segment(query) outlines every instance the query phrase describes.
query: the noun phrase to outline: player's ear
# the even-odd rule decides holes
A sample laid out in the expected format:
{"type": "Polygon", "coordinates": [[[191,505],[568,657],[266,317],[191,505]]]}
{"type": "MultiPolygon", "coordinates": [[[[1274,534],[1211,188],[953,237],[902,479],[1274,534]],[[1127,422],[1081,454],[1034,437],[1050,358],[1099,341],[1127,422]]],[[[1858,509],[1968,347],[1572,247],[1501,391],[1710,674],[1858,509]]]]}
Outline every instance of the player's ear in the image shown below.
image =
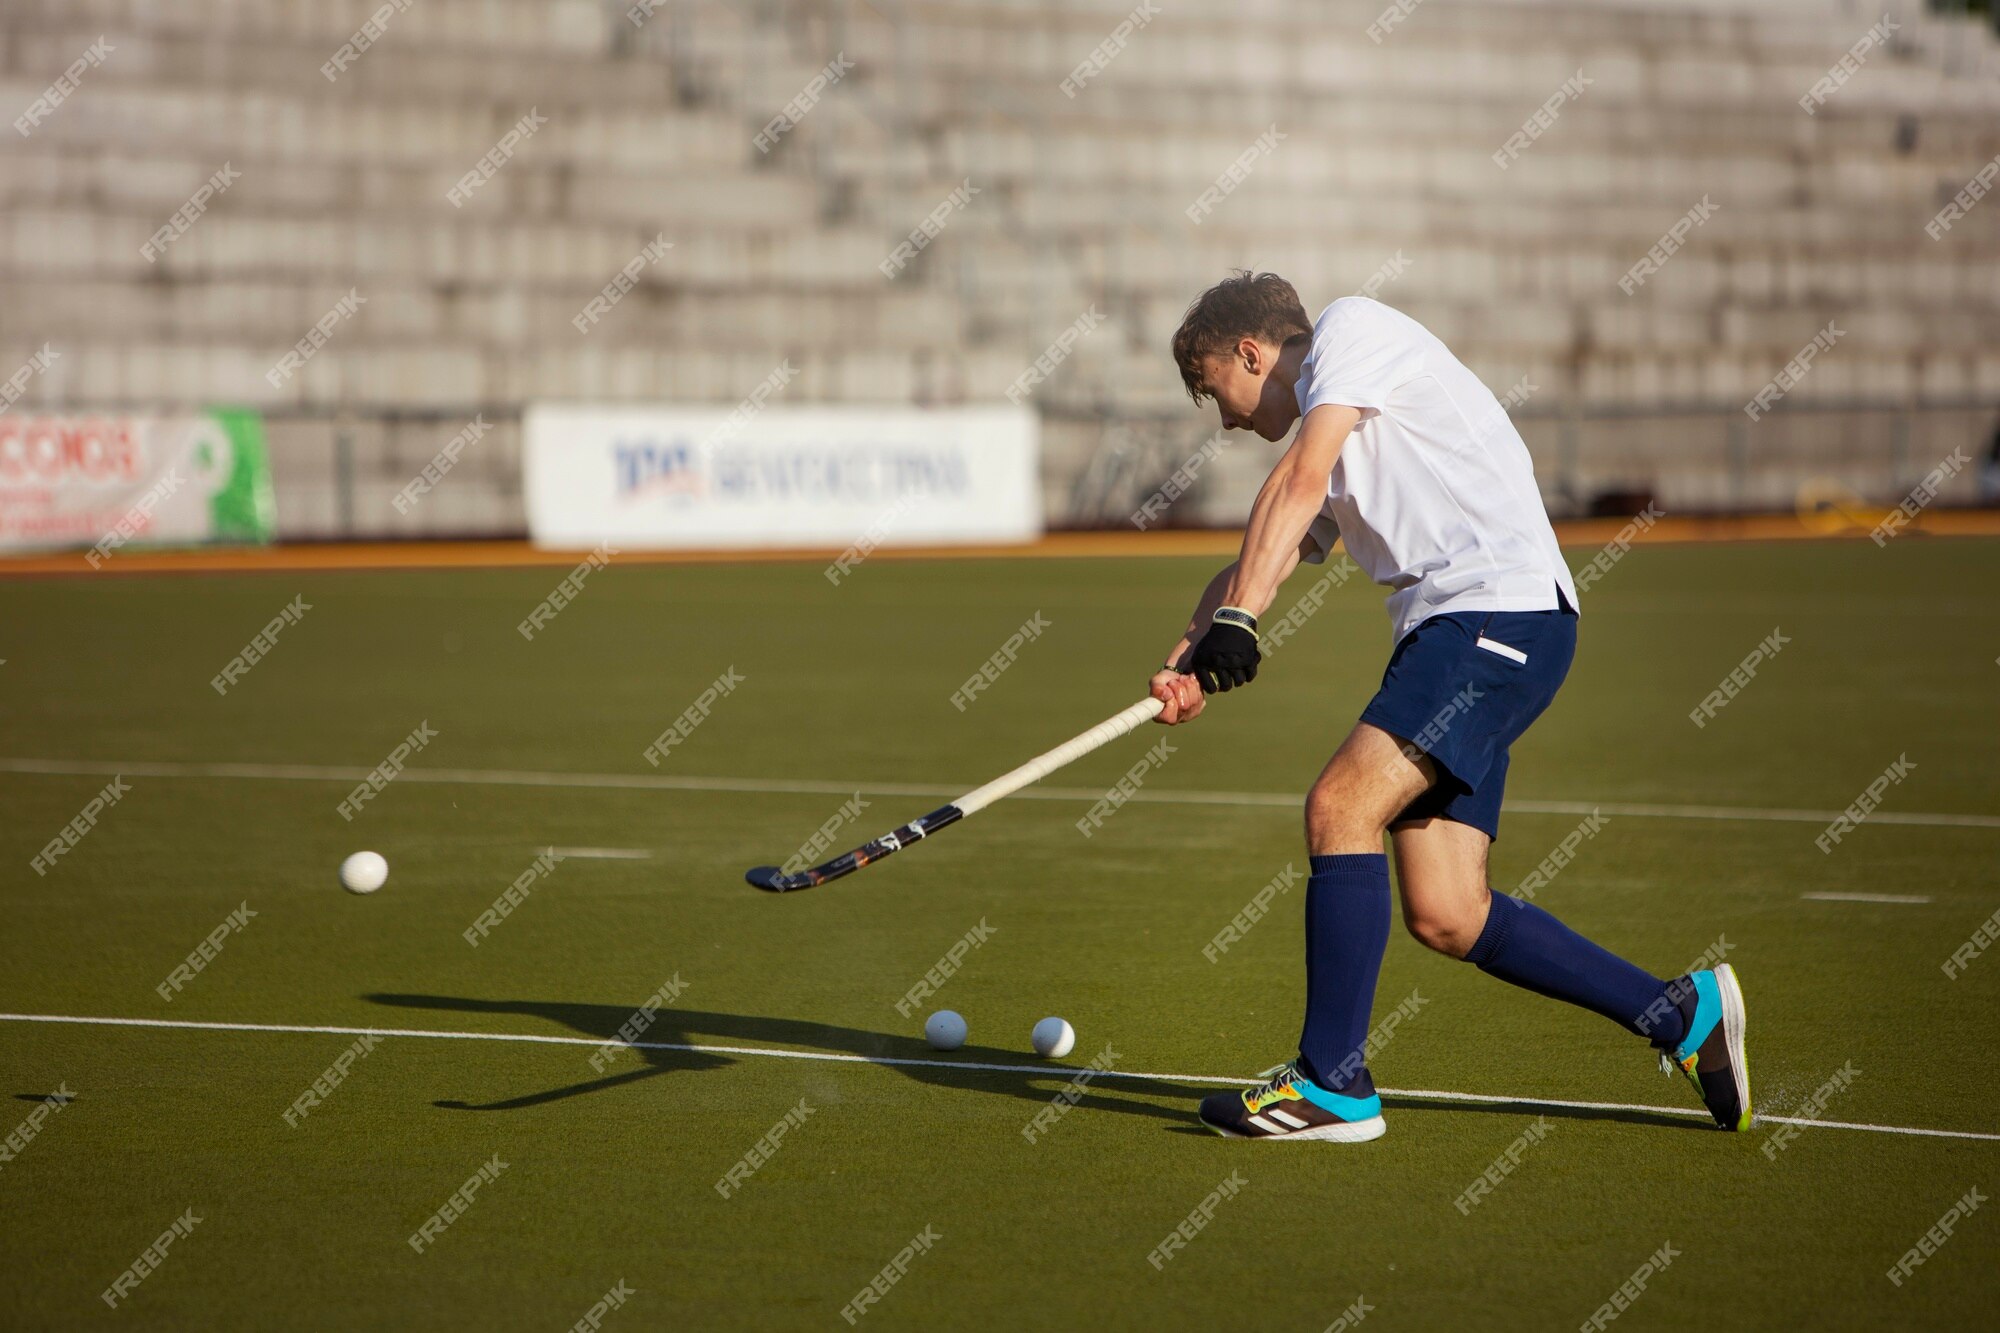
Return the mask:
{"type": "Polygon", "coordinates": [[[1250,374],[1258,374],[1264,363],[1264,353],[1262,347],[1255,338],[1247,336],[1239,340],[1236,350],[1238,358],[1250,374]]]}

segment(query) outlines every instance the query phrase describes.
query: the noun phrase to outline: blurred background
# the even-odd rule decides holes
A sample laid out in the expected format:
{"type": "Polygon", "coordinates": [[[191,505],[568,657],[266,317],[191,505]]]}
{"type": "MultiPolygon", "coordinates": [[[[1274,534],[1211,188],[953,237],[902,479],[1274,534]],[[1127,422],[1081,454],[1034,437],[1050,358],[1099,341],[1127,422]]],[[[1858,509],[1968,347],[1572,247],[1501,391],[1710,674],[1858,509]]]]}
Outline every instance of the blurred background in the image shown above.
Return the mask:
{"type": "MultiPolygon", "coordinates": [[[[2000,413],[2000,202],[1982,201],[2000,159],[2000,47],[1988,12],[1894,0],[1366,0],[1062,0],[314,0],[7,0],[0,7],[0,100],[15,123],[0,154],[5,299],[0,302],[0,541],[11,547],[87,544],[135,505],[142,472],[82,526],[57,522],[61,486],[88,485],[122,429],[210,454],[198,430],[268,457],[268,476],[221,478],[233,509],[200,535],[289,540],[522,536],[533,504],[523,429],[539,408],[705,410],[779,430],[803,408],[1025,408],[1041,526],[1123,528],[1162,485],[1186,492],[1151,525],[1236,524],[1278,448],[1238,435],[1203,452],[1216,421],[1187,402],[1165,346],[1191,296],[1235,267],[1277,270],[1313,310],[1360,290],[1409,312],[1442,337],[1503,397],[1531,446],[1552,512],[1791,512],[1800,505],[1891,505],[1931,476],[1942,508],[1992,495],[2000,413]],[[421,503],[396,504],[429,464],[436,473],[421,503]]],[[[574,439],[559,412],[534,447],[558,471],[574,439]]]]}

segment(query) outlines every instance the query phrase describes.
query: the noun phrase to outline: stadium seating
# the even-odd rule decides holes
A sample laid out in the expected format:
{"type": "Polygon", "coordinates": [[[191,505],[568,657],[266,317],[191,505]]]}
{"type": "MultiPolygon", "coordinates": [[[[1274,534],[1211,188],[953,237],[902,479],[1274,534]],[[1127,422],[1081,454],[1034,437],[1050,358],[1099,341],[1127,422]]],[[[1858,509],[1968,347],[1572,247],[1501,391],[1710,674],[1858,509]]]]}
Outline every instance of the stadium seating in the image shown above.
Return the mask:
{"type": "MultiPolygon", "coordinates": [[[[49,342],[63,359],[29,387],[24,409],[251,403],[268,413],[286,535],[485,533],[519,530],[518,413],[535,399],[735,403],[785,360],[798,369],[789,401],[996,402],[1058,334],[1092,310],[1104,319],[1038,387],[1052,522],[1114,521],[1214,429],[1188,407],[1163,347],[1191,293],[1234,266],[1284,271],[1314,306],[1365,287],[1429,323],[1517,408],[1553,502],[1579,509],[1606,488],[1653,490],[1671,507],[1788,506],[1807,481],[1890,500],[1954,447],[1982,444],[2000,400],[2000,202],[1976,207],[1935,240],[1925,225],[2000,149],[2000,44],[1978,23],[1890,5],[1898,29],[1809,113],[1799,104],[1884,13],[1826,0],[1529,0],[1290,5],[1271,0],[1181,0],[1118,37],[1126,0],[666,0],[654,9],[586,0],[323,0],[305,6],[225,0],[13,0],[0,11],[0,104],[24,109],[101,35],[113,50],[31,134],[10,136],[0,180],[0,363],[12,368],[49,342]],[[496,426],[433,501],[402,517],[387,499],[476,412],[496,426]],[[273,387],[264,372],[351,288],[367,303],[299,373],[273,387]],[[571,319],[644,245],[663,235],[673,245],[602,323],[581,334],[571,319]],[[1752,422],[1740,408],[1830,323],[1839,338],[1772,416],[1752,422]],[[141,248],[225,161],[242,175],[153,261],[141,248]],[[965,182],[978,191],[895,278],[877,269],[894,247],[965,182]],[[456,204],[447,194],[532,109],[547,119],[490,178],[456,204]],[[1619,279],[1704,199],[1715,213],[1629,295],[1619,279]],[[854,66],[762,150],[755,138],[841,54],[854,66]],[[330,79],[321,70],[380,11],[380,34],[330,79]],[[1548,103],[1551,123],[1502,167],[1493,159],[1548,103]]],[[[1238,513],[1270,449],[1247,443],[1218,459],[1181,521],[1238,513]]]]}

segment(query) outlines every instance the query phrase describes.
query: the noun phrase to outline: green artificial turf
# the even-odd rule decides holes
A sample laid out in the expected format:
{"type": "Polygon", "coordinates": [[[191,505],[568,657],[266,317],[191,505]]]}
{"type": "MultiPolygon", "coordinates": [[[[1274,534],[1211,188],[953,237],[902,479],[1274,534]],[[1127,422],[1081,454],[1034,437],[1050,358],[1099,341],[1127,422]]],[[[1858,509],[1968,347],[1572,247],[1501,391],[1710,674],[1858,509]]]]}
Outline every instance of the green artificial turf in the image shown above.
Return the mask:
{"type": "MultiPolygon", "coordinates": [[[[4,1135],[60,1087],[75,1094],[0,1166],[0,1326],[23,1328],[569,1328],[621,1280],[632,1293],[603,1328],[847,1328],[841,1309],[929,1228],[859,1327],[1327,1328],[1362,1300],[1365,1328],[1578,1328],[1665,1246],[1617,1329],[1968,1326],[2000,1297],[2000,1209],[1976,1208],[1899,1287],[1884,1275],[1967,1190],[2000,1190],[2000,1143],[1814,1128],[1783,1144],[1650,1112],[1388,1096],[1389,1135],[1361,1147],[1225,1143],[1193,1125],[1200,1076],[1246,1076],[1291,1054],[1301,1005],[1300,885],[1215,962],[1202,949],[1274,875],[1305,867],[1297,800],[1367,699],[1390,646],[1376,588],[1340,587],[1249,690],[1216,700],[1196,726],[1126,738],[1019,797],[847,881],[780,898],[744,886],[744,868],[785,858],[857,796],[867,807],[829,838],[834,853],[939,804],[1136,700],[1213,562],[1165,559],[882,561],[834,587],[816,564],[609,567],[533,642],[515,631],[561,570],[0,580],[0,758],[76,763],[75,773],[0,768],[0,1007],[9,1013],[575,1038],[571,1044],[387,1036],[294,1126],[283,1114],[356,1040],[354,1035],[0,1022],[4,1135]],[[662,1048],[591,1059],[649,995],[680,981],[642,1041],[1046,1069],[1021,1073],[662,1048]],[[648,850],[650,859],[563,859],[473,948],[461,935],[549,847],[648,850]],[[368,770],[422,722],[438,734],[350,824],[335,809],[355,784],[313,770],[368,770]],[[28,863],[117,772],[131,788],[45,876],[28,863]],[[297,595],[311,606],[225,697],[208,681],[297,595]],[[949,697],[1037,611],[1050,627],[964,712],[949,697]],[[1075,822],[1162,735],[1175,749],[1089,839],[1075,822]],[[730,667],[743,679],[655,769],[641,752],[730,667]],[[99,1294],[188,1211],[201,1220],[113,1311],[99,1294]],[[406,1239],[495,1155],[506,1165],[421,1254],[406,1239]],[[1092,1059],[1164,1080],[1099,1077],[1032,1142],[1022,1131],[1092,1059]],[[895,1004],[955,942],[986,926],[957,973],[905,1018],[895,1004]],[[370,898],[341,892],[334,868],[363,846],[389,857],[389,886],[370,898]],[[169,1002],[155,990],[233,911],[255,912],[169,1002]],[[941,1057],[922,1044],[922,1017],[939,1006],[967,1016],[969,1046],[941,1057]],[[1027,1032],[1046,1013],[1075,1023],[1075,1052],[1037,1062],[1027,1032]],[[728,1198],[715,1186],[789,1111],[794,1127],[728,1198]],[[1147,1257],[1215,1192],[1210,1221],[1158,1268],[1147,1257]],[[1469,1213],[1453,1202],[1513,1145],[1516,1163],[1469,1213]],[[149,765],[252,765],[255,776],[148,775],[149,765]],[[645,787],[659,777],[748,779],[750,790],[645,787]],[[1166,802],[1201,792],[1269,793],[1267,803],[1166,802]],[[536,783],[531,773],[611,775],[619,782],[536,783]]],[[[1509,812],[1492,879],[1512,888],[1596,805],[1838,811],[1900,756],[1916,766],[1883,797],[1881,814],[2000,814],[2000,542],[1859,543],[1635,549],[1589,595],[1571,683],[1515,752],[1509,798],[1563,808],[1509,812]],[[1790,641],[1705,728],[1686,715],[1774,629],[1790,641]]],[[[2000,949],[1947,978],[1941,966],[2000,905],[2000,828],[1868,823],[1824,855],[1812,821],[1612,814],[1536,900],[1600,942],[1666,974],[1722,942],[1748,993],[1759,1109],[1784,1114],[1851,1066],[1822,1119],[1998,1133],[2000,949]],[[1801,900],[1804,892],[1925,895],[1921,905],[1801,900]]],[[[1690,1108],[1689,1091],[1604,1020],[1513,989],[1397,935],[1384,964],[1376,1014],[1413,1007],[1372,1065],[1386,1088],[1690,1108]]]]}

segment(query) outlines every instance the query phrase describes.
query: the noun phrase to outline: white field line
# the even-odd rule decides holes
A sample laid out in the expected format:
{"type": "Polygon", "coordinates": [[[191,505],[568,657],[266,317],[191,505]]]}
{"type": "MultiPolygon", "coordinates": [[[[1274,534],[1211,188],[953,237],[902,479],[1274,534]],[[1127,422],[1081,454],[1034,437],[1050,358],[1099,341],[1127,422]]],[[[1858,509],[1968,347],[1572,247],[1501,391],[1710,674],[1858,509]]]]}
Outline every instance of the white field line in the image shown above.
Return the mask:
{"type": "MultiPolygon", "coordinates": [[[[857,790],[890,797],[953,798],[973,790],[973,784],[946,787],[934,784],[800,780],[642,774],[605,774],[473,769],[418,769],[404,769],[397,781],[407,783],[850,796],[857,790]]],[[[370,770],[333,766],[0,758],[0,773],[64,776],[124,776],[148,778],[214,778],[354,782],[364,781],[370,770]]],[[[1704,820],[1830,824],[1841,812],[1745,807],[1611,802],[1510,800],[1502,807],[1511,813],[1580,816],[1597,812],[1612,816],[1704,820]]],[[[1131,799],[1148,803],[1265,807],[1295,810],[1303,804],[1303,793],[1146,790],[1131,799]]],[[[1876,811],[1868,815],[1870,824],[2000,829],[2000,815],[1876,811]]],[[[1008,799],[1090,802],[1103,798],[1103,789],[1038,786],[1016,793],[1008,799]]]]}
{"type": "Polygon", "coordinates": [[[549,847],[548,853],[558,859],[649,859],[654,853],[647,849],[591,848],[567,848],[549,847]]]}
{"type": "MultiPolygon", "coordinates": [[[[446,1039],[602,1047],[608,1042],[601,1038],[533,1034],[321,1025],[276,1024],[37,1014],[0,1013],[0,1021],[165,1029],[446,1039]]],[[[621,1044],[637,1049],[751,1056],[898,1067],[916,1067],[1061,1076],[1074,1074],[1075,1067],[1056,1063],[1012,1064],[860,1055],[741,1046],[635,1041],[621,1044]]],[[[1381,1095],[1412,1099],[1499,1105],[1629,1111],[1706,1119],[1706,1111],[1678,1107],[1377,1087],[1381,1095]]],[[[1759,1115],[1756,1122],[1800,1125],[1922,1137],[2000,1141],[2000,1134],[1759,1115]]],[[[1147,1073],[1100,1069],[1093,1077],[1159,1082],[1253,1086],[1257,1079],[1215,1076],[1147,1073]]]]}
{"type": "Polygon", "coordinates": [[[1901,904],[1929,904],[1932,900],[1929,896],[1834,892],[1809,892],[1801,895],[1801,900],[1901,904]]]}

